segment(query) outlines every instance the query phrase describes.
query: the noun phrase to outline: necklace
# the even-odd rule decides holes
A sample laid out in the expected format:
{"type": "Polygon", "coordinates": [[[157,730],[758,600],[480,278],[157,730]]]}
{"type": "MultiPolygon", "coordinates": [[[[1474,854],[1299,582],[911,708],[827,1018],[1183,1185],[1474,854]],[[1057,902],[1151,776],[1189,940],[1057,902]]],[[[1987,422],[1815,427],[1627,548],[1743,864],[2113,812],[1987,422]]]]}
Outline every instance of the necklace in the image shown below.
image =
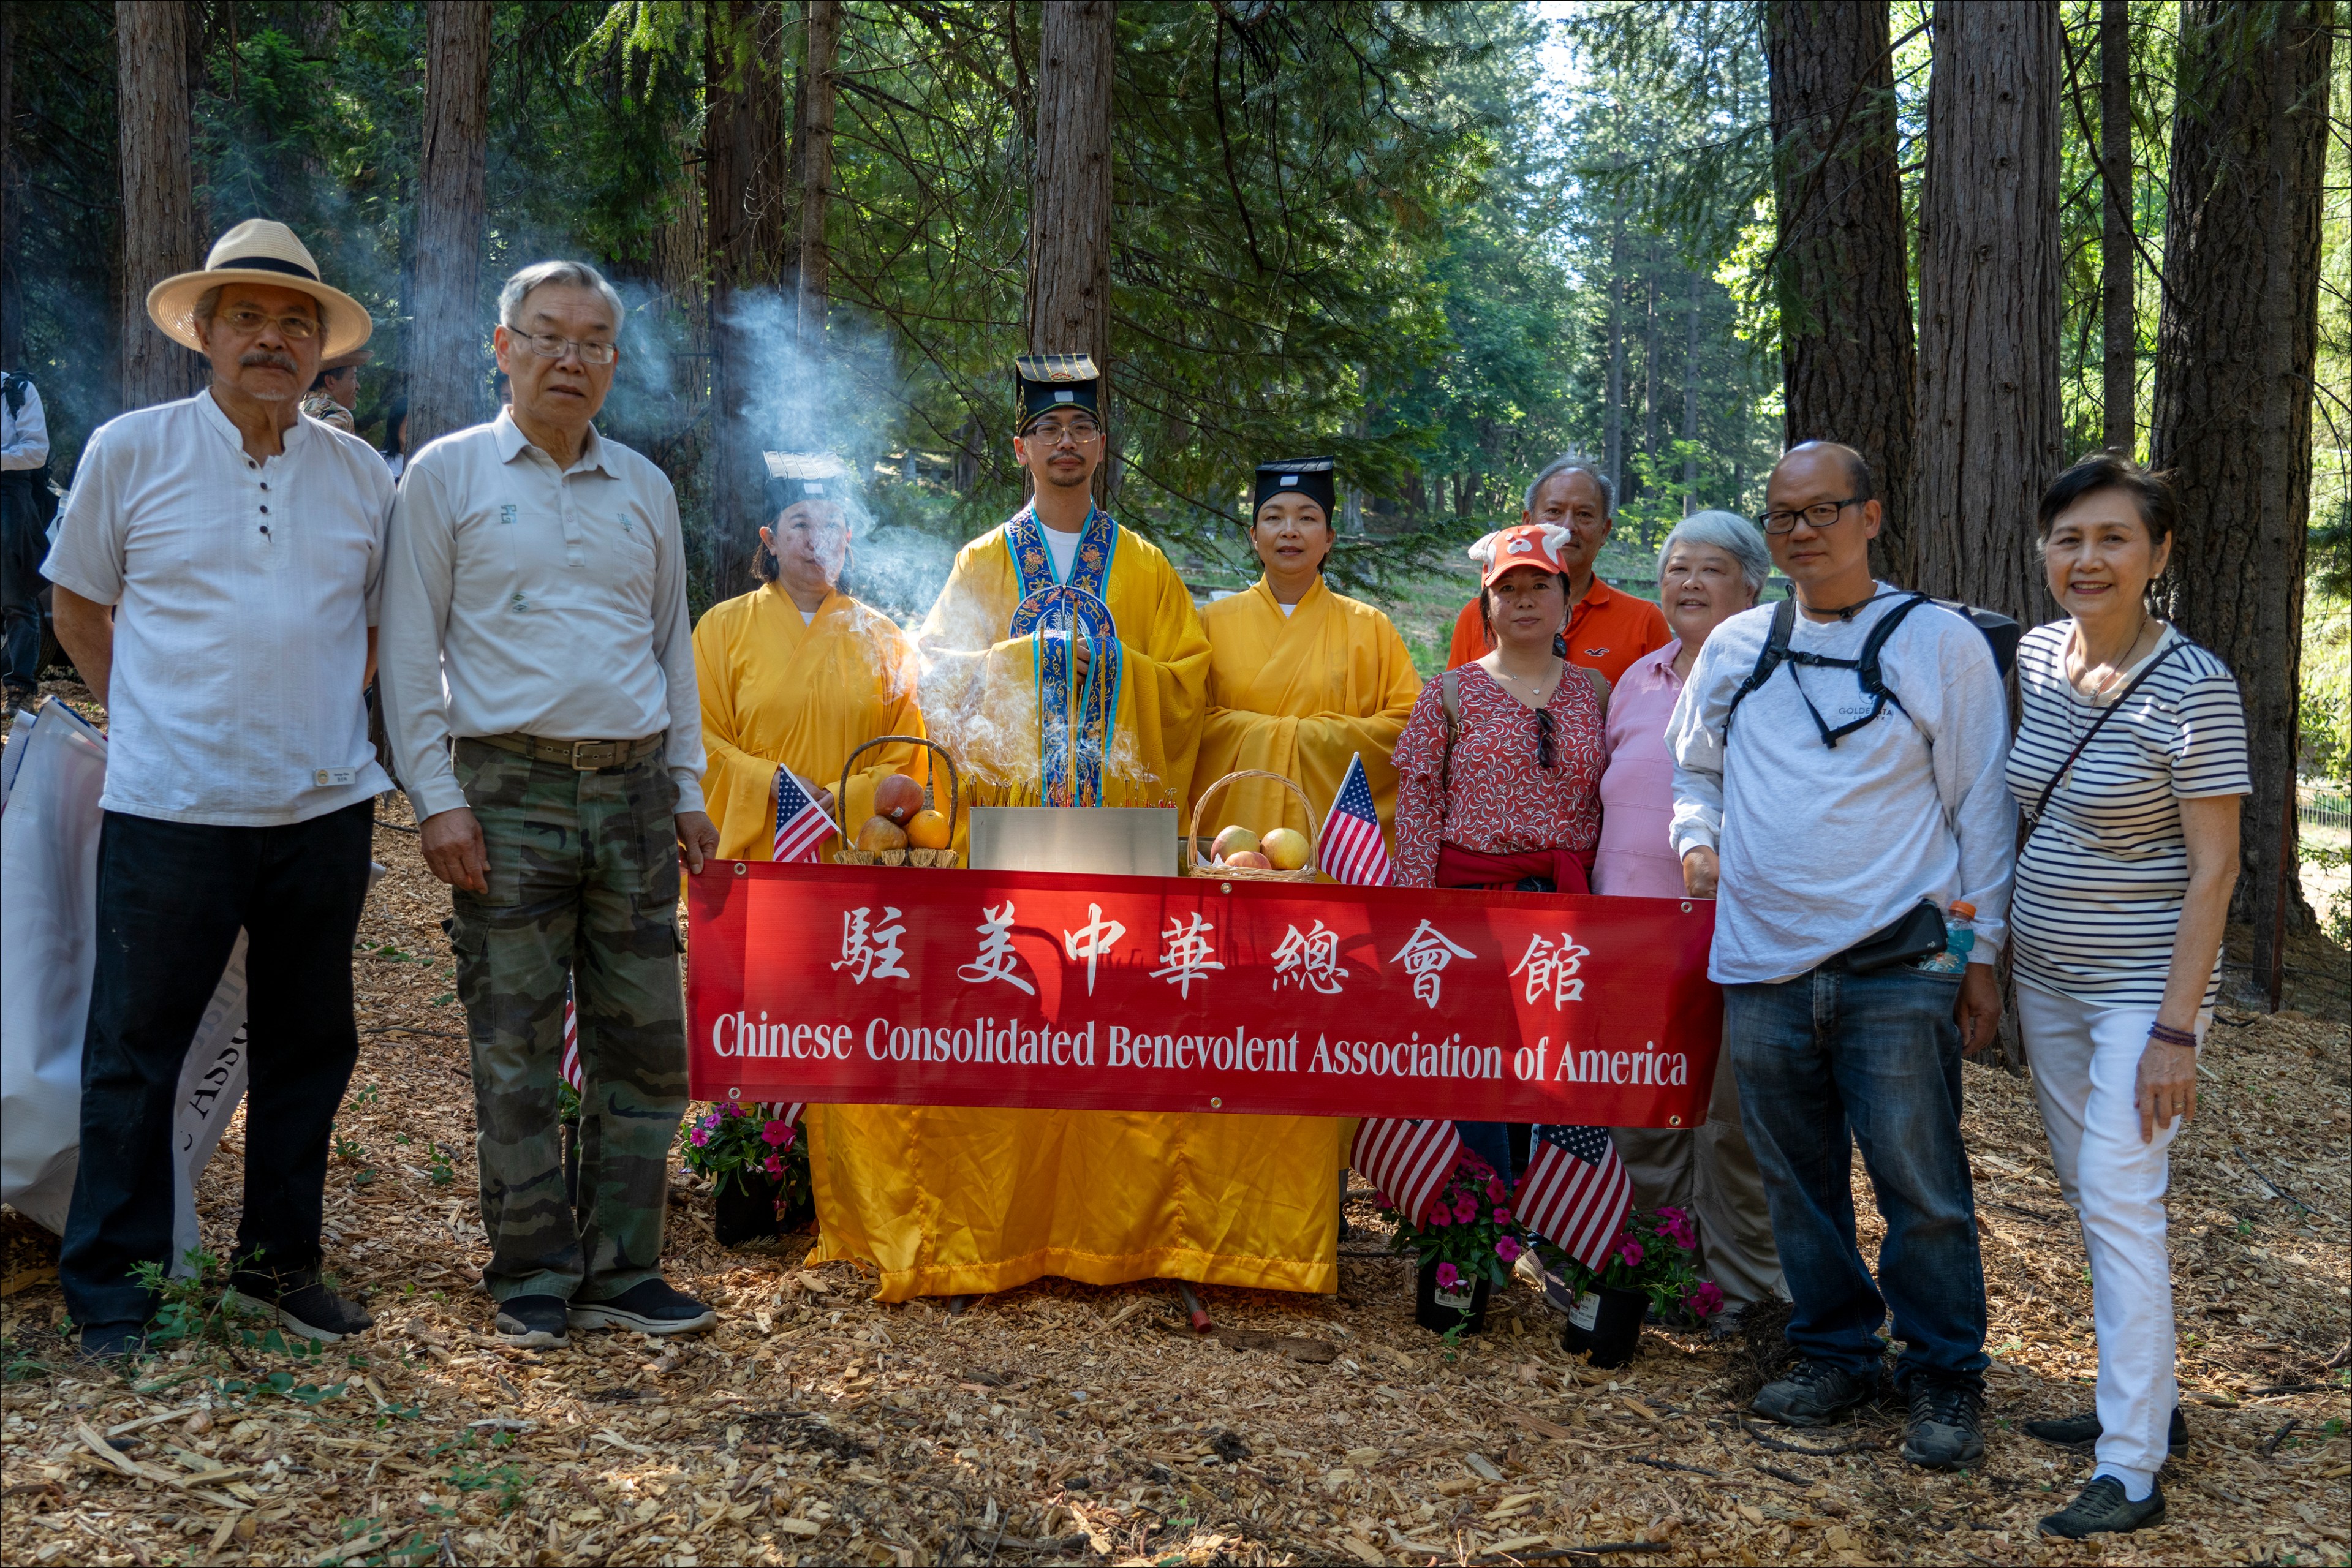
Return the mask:
{"type": "MultiPolygon", "coordinates": [[[[1540,695],[1544,681],[1529,679],[1502,670],[1498,667],[1492,673],[1500,680],[1524,688],[1535,701],[1534,706],[1540,706],[1540,695]]],[[[1548,678],[1557,678],[1558,671],[1547,672],[1548,678]]]]}
{"type": "MultiPolygon", "coordinates": [[[[2113,688],[2118,679],[2130,665],[2152,621],[2144,606],[2133,636],[2117,657],[2107,662],[2105,673],[2086,692],[2074,676],[2070,675],[2069,682],[2078,692],[2094,701],[2113,688]]],[[[2074,632],[2074,651],[2082,661],[2082,678],[2088,679],[2094,667],[2078,622],[2074,632]]]]}

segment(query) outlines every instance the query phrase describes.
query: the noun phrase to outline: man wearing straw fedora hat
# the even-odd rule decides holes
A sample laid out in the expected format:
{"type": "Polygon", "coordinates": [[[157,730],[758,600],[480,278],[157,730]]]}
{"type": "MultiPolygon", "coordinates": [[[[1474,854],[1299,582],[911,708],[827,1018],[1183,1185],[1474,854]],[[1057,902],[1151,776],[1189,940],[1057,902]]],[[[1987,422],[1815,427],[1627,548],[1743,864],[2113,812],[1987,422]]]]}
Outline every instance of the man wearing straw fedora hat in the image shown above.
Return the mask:
{"type": "Polygon", "coordinates": [[[330,1131],[358,1052],[352,990],[352,946],[369,879],[373,797],[391,785],[369,745],[362,694],[369,677],[392,483],[366,444],[299,413],[322,356],[346,354],[368,340],[373,322],[356,299],[322,283],[309,251],[286,225],[257,218],[235,226],[214,247],[204,270],[166,278],[147,296],[155,326],[210,361],[212,385],[195,396],[120,415],[89,437],[44,572],[56,586],[58,635],[110,720],[96,907],[98,951],[84,1048],[79,1158],[59,1270],[85,1356],[136,1354],[156,1301],[138,1269],[168,1263],[173,1224],[170,1133],[182,1061],[242,929],[250,986],[247,1177],[231,1281],[236,1292],[302,1335],[329,1341],[372,1326],[366,1312],[321,1283],[320,1230],[330,1131]]]}

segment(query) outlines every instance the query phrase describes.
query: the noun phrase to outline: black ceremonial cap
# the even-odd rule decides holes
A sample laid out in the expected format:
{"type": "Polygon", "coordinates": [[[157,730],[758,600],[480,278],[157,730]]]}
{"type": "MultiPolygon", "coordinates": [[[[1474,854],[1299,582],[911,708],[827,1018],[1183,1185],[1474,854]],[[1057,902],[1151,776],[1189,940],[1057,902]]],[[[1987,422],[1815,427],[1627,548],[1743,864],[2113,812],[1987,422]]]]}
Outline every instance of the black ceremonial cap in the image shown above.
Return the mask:
{"type": "Polygon", "coordinates": [[[1267,462],[1257,466],[1251,516],[1271,497],[1285,494],[1303,495],[1318,502],[1329,520],[1335,510],[1335,458],[1328,455],[1267,462]]]}
{"type": "Polygon", "coordinates": [[[834,453],[763,453],[766,471],[765,496],[768,517],[772,517],[793,504],[810,499],[827,499],[837,504],[846,498],[854,486],[854,476],[846,464],[834,453]]]}
{"type": "Polygon", "coordinates": [[[1099,400],[1100,372],[1087,354],[1019,355],[1014,361],[1018,409],[1016,430],[1023,433],[1041,415],[1058,408],[1083,409],[1100,422],[1103,416],[1099,400]]]}

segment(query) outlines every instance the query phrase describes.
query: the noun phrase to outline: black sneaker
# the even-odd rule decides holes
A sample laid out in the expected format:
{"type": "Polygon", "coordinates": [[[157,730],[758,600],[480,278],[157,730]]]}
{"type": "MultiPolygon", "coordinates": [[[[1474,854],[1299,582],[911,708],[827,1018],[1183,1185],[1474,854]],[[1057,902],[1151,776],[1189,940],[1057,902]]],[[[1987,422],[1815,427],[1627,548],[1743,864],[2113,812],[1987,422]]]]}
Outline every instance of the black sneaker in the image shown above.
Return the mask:
{"type": "Polygon", "coordinates": [[[1907,1384],[1909,1423],[1902,1452],[1906,1461],[1926,1468],[1950,1469],[1976,1463],[1983,1458],[1984,1447],[1981,1429],[1983,1394],[1972,1385],[1915,1375],[1907,1384]]]}
{"type": "Polygon", "coordinates": [[[716,1321],[715,1310],[673,1289],[663,1279],[646,1280],[617,1297],[605,1301],[572,1303],[569,1312],[570,1326],[582,1329],[615,1328],[659,1335],[690,1332],[710,1327],[716,1321]]]}
{"type": "Polygon", "coordinates": [[[2066,1509],[2043,1518],[2038,1522],[2041,1534],[2077,1540],[2100,1532],[2126,1532],[2162,1523],[2165,1516],[2165,1501],[2160,1484],[2153,1484],[2147,1499],[2138,1502],[2128,1501],[2123,1483],[2110,1476],[2095,1476],[2066,1509]]]}
{"type": "MultiPolygon", "coordinates": [[[[2041,1441],[2081,1454],[2093,1454],[2104,1428],[2095,1412],[2057,1419],[2031,1421],[2021,1424],[2023,1431],[2041,1441]]],[[[2188,1450],[2189,1437],[2182,1412],[2177,1406],[2170,1416],[2167,1440],[2168,1454],[2174,1458],[2182,1458],[2188,1450]]]]}
{"type": "Polygon", "coordinates": [[[373,1319],[358,1301],[340,1297],[324,1286],[315,1270],[274,1273],[264,1270],[239,1270],[232,1276],[231,1288],[237,1297],[301,1337],[330,1343],[373,1327],[373,1319]]]}
{"type": "Polygon", "coordinates": [[[82,1325],[75,1355],[78,1361],[93,1364],[125,1365],[148,1354],[143,1324],[136,1322],[82,1325]]]}
{"type": "Polygon", "coordinates": [[[497,1337],[505,1344],[526,1349],[560,1348],[568,1345],[567,1304],[563,1299],[551,1294],[517,1295],[499,1304],[494,1325],[497,1337]]]}
{"type": "Polygon", "coordinates": [[[1871,1382],[1826,1362],[1805,1359],[1787,1375],[1764,1386],[1750,1406],[1752,1411],[1795,1427],[1823,1425],[1867,1401],[1874,1392],[1871,1382]]]}

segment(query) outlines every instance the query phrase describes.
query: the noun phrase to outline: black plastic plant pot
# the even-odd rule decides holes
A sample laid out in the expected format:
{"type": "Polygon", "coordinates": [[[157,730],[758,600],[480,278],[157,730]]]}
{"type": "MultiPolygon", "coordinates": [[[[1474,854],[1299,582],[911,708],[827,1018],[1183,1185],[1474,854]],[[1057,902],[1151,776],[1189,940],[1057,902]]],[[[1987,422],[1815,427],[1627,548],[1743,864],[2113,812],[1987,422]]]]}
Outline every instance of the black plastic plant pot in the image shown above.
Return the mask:
{"type": "Polygon", "coordinates": [[[714,1196],[713,1221],[714,1238],[720,1245],[731,1247],[781,1234],[777,1211],[778,1180],[762,1173],[740,1169],[719,1179],[714,1196]]]}
{"type": "Polygon", "coordinates": [[[1436,1278],[1437,1263],[1423,1263],[1418,1273],[1414,1320],[1419,1325],[1441,1333],[1458,1329],[1466,1333],[1484,1331],[1490,1293],[1490,1281],[1482,1274],[1474,1283],[1465,1280],[1448,1289],[1439,1287],[1436,1278]]]}
{"type": "Polygon", "coordinates": [[[1645,1291],[1604,1286],[1580,1295],[1570,1308],[1562,1334],[1562,1348],[1571,1354],[1589,1353],[1590,1364],[1600,1369],[1625,1365],[1633,1359],[1649,1300],[1645,1291]]]}
{"type": "Polygon", "coordinates": [[[816,1211],[812,1194],[803,1193],[801,1197],[783,1202],[780,1207],[778,1222],[780,1234],[791,1234],[813,1228],[816,1222],[816,1211]]]}

